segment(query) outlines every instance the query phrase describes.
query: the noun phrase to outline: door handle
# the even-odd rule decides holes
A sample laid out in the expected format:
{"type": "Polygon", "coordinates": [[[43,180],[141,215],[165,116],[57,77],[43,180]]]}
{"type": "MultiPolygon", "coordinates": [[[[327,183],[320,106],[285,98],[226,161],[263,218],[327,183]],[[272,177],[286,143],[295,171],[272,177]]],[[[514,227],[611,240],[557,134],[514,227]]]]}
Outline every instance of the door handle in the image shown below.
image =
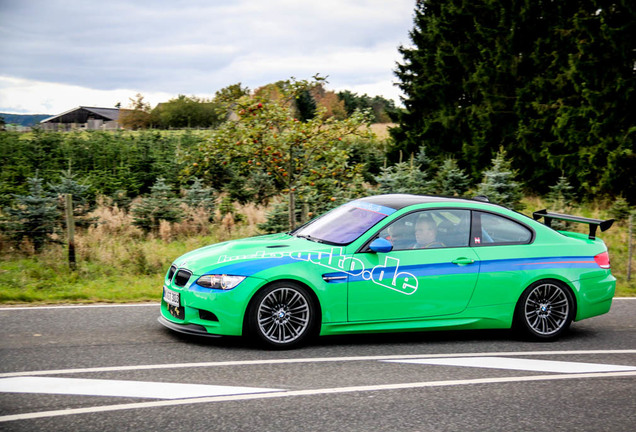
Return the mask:
{"type": "Polygon", "coordinates": [[[465,257],[459,257],[452,261],[453,264],[456,264],[462,266],[462,265],[466,265],[473,264],[475,261],[472,259],[465,257]]]}

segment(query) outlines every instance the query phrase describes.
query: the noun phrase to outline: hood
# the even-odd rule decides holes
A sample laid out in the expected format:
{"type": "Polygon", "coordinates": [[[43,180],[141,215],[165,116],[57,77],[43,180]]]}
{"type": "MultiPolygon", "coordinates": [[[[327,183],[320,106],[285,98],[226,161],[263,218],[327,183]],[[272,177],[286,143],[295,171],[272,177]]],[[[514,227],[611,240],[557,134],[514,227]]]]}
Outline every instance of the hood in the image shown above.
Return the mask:
{"type": "Polygon", "coordinates": [[[179,268],[189,269],[195,275],[200,276],[206,274],[229,274],[250,276],[257,267],[261,269],[269,267],[268,262],[275,259],[277,265],[291,259],[291,255],[301,252],[310,252],[331,251],[333,246],[317,243],[303,238],[299,238],[286,234],[273,234],[219,243],[197,249],[178,258],[173,263],[179,268]]]}

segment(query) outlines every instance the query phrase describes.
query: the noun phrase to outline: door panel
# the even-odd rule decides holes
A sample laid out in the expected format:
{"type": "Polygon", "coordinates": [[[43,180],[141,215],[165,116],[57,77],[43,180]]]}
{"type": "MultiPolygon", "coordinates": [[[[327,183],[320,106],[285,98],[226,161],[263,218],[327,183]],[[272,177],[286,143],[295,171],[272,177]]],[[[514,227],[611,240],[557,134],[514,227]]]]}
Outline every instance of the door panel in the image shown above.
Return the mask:
{"type": "Polygon", "coordinates": [[[348,316],[350,321],[418,318],[454,314],[464,310],[472,295],[479,273],[479,259],[470,247],[460,248],[412,250],[395,251],[386,254],[364,253],[356,254],[355,258],[367,269],[358,276],[348,276],[348,316]]]}

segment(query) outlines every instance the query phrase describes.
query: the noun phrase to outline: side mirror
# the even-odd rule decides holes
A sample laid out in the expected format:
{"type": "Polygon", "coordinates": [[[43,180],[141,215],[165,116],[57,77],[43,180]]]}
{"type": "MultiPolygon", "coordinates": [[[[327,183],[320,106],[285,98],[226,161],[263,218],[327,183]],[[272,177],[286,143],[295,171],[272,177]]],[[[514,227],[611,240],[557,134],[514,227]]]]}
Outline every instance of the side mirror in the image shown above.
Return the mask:
{"type": "Polygon", "coordinates": [[[374,240],[373,240],[369,246],[369,247],[373,252],[380,253],[386,253],[390,252],[393,248],[393,247],[392,243],[384,238],[378,238],[374,240]]]}

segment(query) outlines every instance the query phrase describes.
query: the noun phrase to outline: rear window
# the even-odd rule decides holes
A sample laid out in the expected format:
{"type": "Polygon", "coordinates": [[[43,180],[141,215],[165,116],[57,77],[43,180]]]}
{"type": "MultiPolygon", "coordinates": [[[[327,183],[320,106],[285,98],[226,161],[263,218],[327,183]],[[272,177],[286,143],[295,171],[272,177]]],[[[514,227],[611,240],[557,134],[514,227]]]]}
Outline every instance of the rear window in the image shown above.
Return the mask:
{"type": "Polygon", "coordinates": [[[481,224],[481,230],[474,234],[474,243],[477,245],[500,244],[524,244],[529,243],[532,239],[532,231],[526,227],[510,219],[489,213],[478,212],[480,216],[481,224]]]}

